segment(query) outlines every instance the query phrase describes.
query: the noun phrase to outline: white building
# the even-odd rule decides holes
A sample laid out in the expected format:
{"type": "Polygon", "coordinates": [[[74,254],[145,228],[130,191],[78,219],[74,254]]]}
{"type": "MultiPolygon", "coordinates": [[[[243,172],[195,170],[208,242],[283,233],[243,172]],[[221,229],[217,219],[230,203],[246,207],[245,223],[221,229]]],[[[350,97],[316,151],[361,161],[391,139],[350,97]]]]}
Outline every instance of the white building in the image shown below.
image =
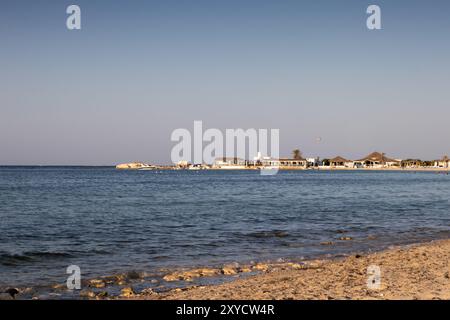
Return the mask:
{"type": "Polygon", "coordinates": [[[224,169],[245,169],[247,164],[245,160],[240,158],[232,157],[220,157],[215,159],[214,163],[213,168],[224,169]]]}
{"type": "Polygon", "coordinates": [[[441,160],[436,160],[435,163],[435,167],[440,168],[450,168],[450,159],[446,156],[441,160]]]}

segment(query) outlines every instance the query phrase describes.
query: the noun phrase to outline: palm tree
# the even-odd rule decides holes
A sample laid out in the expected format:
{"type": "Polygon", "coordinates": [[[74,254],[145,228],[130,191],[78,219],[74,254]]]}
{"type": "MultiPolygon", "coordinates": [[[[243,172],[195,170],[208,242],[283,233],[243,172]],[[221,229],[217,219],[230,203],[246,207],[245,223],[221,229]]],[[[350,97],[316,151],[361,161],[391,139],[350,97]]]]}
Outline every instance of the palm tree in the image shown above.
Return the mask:
{"type": "Polygon", "coordinates": [[[296,149],[292,151],[293,157],[295,159],[302,159],[302,152],[298,149],[296,149]]]}

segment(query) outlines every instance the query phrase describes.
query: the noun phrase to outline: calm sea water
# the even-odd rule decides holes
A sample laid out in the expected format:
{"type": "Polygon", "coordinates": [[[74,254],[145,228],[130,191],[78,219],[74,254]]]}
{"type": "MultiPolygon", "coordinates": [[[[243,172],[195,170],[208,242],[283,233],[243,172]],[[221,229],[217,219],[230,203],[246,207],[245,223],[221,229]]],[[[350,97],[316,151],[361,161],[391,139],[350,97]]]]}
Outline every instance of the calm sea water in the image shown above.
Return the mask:
{"type": "Polygon", "coordinates": [[[67,265],[73,264],[80,265],[84,278],[133,271],[153,271],[162,268],[216,265],[234,261],[243,262],[282,258],[306,258],[322,255],[336,255],[363,250],[379,249],[394,244],[403,244],[450,236],[450,175],[433,173],[383,172],[324,172],[308,171],[282,172],[275,176],[261,176],[255,171],[118,171],[111,168],[41,167],[2,167],[0,171],[0,286],[33,286],[65,282],[67,265]],[[352,237],[352,241],[338,241],[342,235],[352,237]],[[336,242],[333,246],[320,245],[326,241],[336,242]]]}

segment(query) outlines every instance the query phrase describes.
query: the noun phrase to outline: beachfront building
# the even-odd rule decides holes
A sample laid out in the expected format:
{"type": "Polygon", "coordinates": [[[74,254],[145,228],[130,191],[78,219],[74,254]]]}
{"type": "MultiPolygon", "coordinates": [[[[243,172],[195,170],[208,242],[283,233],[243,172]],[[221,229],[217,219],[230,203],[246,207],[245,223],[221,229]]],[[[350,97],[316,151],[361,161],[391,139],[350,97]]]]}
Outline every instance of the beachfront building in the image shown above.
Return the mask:
{"type": "Polygon", "coordinates": [[[248,161],[246,165],[253,167],[253,166],[260,167],[275,167],[288,168],[286,169],[293,168],[306,168],[308,165],[308,161],[302,157],[298,156],[293,158],[274,158],[266,156],[262,156],[260,152],[258,152],[258,156],[254,157],[253,161],[248,161]]]}
{"type": "Polygon", "coordinates": [[[330,159],[329,160],[330,167],[339,168],[353,168],[354,166],[354,162],[351,160],[349,160],[340,156],[337,156],[337,157],[330,159]]]}
{"type": "Polygon", "coordinates": [[[215,159],[213,166],[213,168],[226,169],[245,169],[247,164],[247,162],[243,159],[235,157],[220,157],[215,159]]]}
{"type": "Polygon", "coordinates": [[[176,165],[176,168],[181,169],[185,169],[189,167],[190,166],[189,162],[185,160],[183,160],[179,161],[176,165]]]}
{"type": "Polygon", "coordinates": [[[374,152],[361,159],[357,160],[354,161],[356,167],[371,168],[378,168],[395,167],[399,167],[402,160],[398,160],[386,157],[384,153],[376,152],[374,152]]]}
{"type": "Polygon", "coordinates": [[[280,162],[279,159],[275,159],[270,157],[262,157],[262,158],[258,160],[255,164],[256,166],[271,167],[278,167],[280,166],[280,162]]]}
{"type": "Polygon", "coordinates": [[[307,160],[302,158],[292,159],[294,158],[280,158],[279,161],[280,167],[296,168],[300,167],[305,168],[307,167],[307,160]]]}
{"type": "Polygon", "coordinates": [[[442,160],[438,160],[434,161],[434,166],[438,168],[446,168],[446,169],[450,168],[450,158],[448,156],[444,156],[442,160]]]}
{"type": "Polygon", "coordinates": [[[405,160],[402,160],[401,163],[401,167],[404,168],[420,168],[424,166],[424,161],[423,161],[419,159],[409,159],[405,160]]]}
{"type": "Polygon", "coordinates": [[[295,169],[298,168],[306,168],[307,166],[307,160],[302,158],[297,159],[289,158],[281,158],[277,159],[269,157],[264,157],[258,161],[259,162],[254,165],[265,167],[278,167],[290,169],[289,168],[295,169]]]}
{"type": "Polygon", "coordinates": [[[268,156],[262,156],[261,152],[259,152],[258,151],[257,156],[254,157],[252,161],[248,161],[247,164],[248,166],[252,167],[271,166],[278,166],[279,164],[278,160],[272,158],[268,156]]]}
{"type": "Polygon", "coordinates": [[[316,158],[306,158],[307,166],[310,167],[316,167],[320,165],[320,158],[318,157],[314,157],[316,158]]]}

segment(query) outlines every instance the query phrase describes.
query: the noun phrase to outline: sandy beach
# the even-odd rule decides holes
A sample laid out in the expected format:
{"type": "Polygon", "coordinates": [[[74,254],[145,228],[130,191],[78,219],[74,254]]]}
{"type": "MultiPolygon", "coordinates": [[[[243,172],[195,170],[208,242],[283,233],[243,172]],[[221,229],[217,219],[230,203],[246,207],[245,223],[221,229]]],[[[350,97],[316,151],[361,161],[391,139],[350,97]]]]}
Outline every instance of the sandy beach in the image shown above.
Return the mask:
{"type": "Polygon", "coordinates": [[[284,263],[261,266],[262,273],[253,276],[238,278],[233,281],[218,285],[193,287],[182,289],[175,289],[165,293],[134,296],[129,298],[144,299],[228,299],[236,300],[245,299],[378,299],[450,299],[450,278],[449,274],[450,248],[450,240],[440,240],[427,243],[396,247],[380,252],[368,254],[357,254],[344,258],[329,260],[315,260],[300,264],[296,263],[284,263]],[[379,266],[381,273],[379,289],[369,289],[367,285],[368,277],[367,267],[379,266]]]}

